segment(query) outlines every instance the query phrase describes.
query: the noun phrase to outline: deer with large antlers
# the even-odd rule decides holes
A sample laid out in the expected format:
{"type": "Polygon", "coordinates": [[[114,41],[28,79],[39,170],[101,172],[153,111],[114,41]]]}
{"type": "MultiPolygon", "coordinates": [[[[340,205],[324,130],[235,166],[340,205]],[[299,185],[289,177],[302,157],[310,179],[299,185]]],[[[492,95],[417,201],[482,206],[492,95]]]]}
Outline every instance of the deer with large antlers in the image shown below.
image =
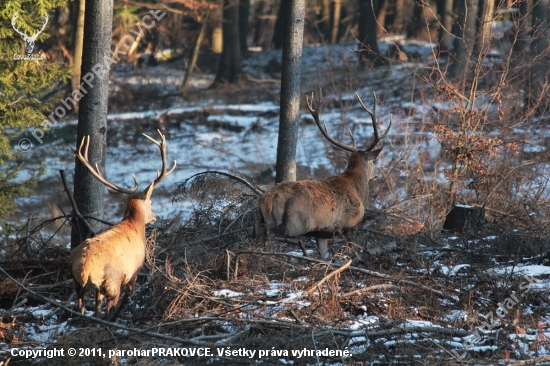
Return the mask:
{"type": "MultiPolygon", "coordinates": [[[[372,110],[367,108],[357,93],[355,93],[362,107],[372,118],[374,133],[374,140],[363,150],[357,149],[355,141],[350,130],[353,146],[337,142],[328,133],[326,124],[320,124],[318,111],[313,109],[306,95],[306,105],[322,134],[330,143],[339,148],[351,152],[346,169],[342,174],[318,180],[290,181],[279,183],[261,196],[259,205],[261,216],[261,223],[256,225],[256,235],[266,234],[270,239],[275,235],[295,237],[304,235],[316,237],[319,253],[323,256],[328,252],[328,239],[336,234],[340,235],[344,234],[349,238],[353,228],[362,221],[364,214],[364,209],[369,196],[369,182],[376,178],[374,163],[382,148],[374,150],[376,146],[388,133],[391,126],[391,118],[387,130],[379,137],[375,113],[376,103],[376,98],[374,94],[374,106],[372,110]]],[[[319,105],[322,100],[319,95],[319,105]]]]}
{"type": "Polygon", "coordinates": [[[162,170],[157,174],[157,178],[146,188],[142,192],[138,192],[138,182],[132,174],[135,184],[132,189],[121,188],[106,180],[102,175],[97,165],[93,167],[88,160],[89,136],[83,138],[78,151],[72,150],[77,157],[92,175],[118,195],[123,197],[126,202],[126,211],[121,222],[92,238],[87,239],[71,251],[69,260],[80,311],[84,314],[85,308],[83,302],[86,287],[94,288],[96,292],[96,299],[95,316],[100,317],[103,298],[107,298],[106,320],[111,318],[123,287],[127,285],[129,293],[133,291],[138,274],[144,262],[146,247],[146,238],[145,227],[147,223],[152,223],[156,220],[156,216],[152,209],[152,202],[150,198],[154,188],[176,168],[176,161],[171,169],[167,172],[166,145],[165,136],[158,130],[161,139],[161,143],[145,134],[143,135],[157,145],[160,149],[162,162],[162,170]]]}

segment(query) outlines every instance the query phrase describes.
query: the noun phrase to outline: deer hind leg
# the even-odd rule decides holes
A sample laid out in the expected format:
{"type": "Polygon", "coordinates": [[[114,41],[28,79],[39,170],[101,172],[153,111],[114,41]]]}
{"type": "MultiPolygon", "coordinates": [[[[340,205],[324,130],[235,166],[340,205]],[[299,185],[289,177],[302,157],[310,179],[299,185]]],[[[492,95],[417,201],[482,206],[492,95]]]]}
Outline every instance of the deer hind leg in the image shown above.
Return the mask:
{"type": "Polygon", "coordinates": [[[328,238],[324,238],[316,237],[316,241],[319,252],[321,256],[321,257],[325,257],[325,256],[328,251],[328,238]]]}
{"type": "Polygon", "coordinates": [[[74,278],[73,280],[73,286],[75,291],[77,295],[77,306],[79,311],[83,314],[85,314],[85,310],[84,301],[85,290],[83,286],[81,286],[74,278]]]}
{"type": "Polygon", "coordinates": [[[110,321],[112,318],[115,312],[115,308],[118,302],[120,294],[118,292],[114,297],[110,298],[107,299],[107,309],[106,311],[105,320],[110,321]]]}
{"type": "Polygon", "coordinates": [[[99,289],[97,290],[96,291],[96,297],[95,316],[96,318],[100,318],[101,314],[102,307],[104,296],[100,291],[99,289]]]}

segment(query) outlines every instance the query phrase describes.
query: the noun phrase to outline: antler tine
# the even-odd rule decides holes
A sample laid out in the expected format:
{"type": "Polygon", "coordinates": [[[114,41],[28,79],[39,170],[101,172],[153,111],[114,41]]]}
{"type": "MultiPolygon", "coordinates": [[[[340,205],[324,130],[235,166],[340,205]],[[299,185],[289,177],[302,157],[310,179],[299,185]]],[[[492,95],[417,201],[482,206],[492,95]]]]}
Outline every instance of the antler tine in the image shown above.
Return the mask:
{"type": "Polygon", "coordinates": [[[112,183],[108,181],[103,177],[97,164],[94,168],[89,162],[88,155],[89,146],[90,142],[90,135],[83,137],[79,147],[78,151],[70,147],[73,152],[85,167],[89,170],[92,175],[102,183],[113,190],[121,193],[128,194],[132,194],[136,192],[138,188],[138,184],[137,180],[132,173],[132,176],[136,185],[131,189],[127,189],[119,187],[112,183]],[[84,147],[84,156],[82,151],[84,147]]]}
{"type": "MultiPolygon", "coordinates": [[[[355,141],[352,136],[352,140],[354,143],[354,147],[341,143],[340,143],[333,139],[329,134],[327,129],[326,122],[324,124],[324,129],[319,120],[318,110],[314,110],[310,104],[308,96],[306,94],[306,105],[318,127],[325,138],[334,145],[345,150],[352,152],[356,152],[357,150],[356,146],[355,141]]],[[[318,104],[318,108],[321,103],[321,97],[319,97],[318,104]]],[[[313,98],[313,92],[312,94],[312,100],[313,98]]]]}
{"type": "Polygon", "coordinates": [[[157,172],[157,178],[147,187],[145,191],[149,191],[149,187],[153,186],[153,188],[161,182],[165,178],[175,170],[177,164],[175,159],[174,164],[172,168],[167,171],[166,145],[166,139],[159,129],[157,129],[161,139],[160,143],[151,137],[143,133],[143,135],[158,146],[161,152],[162,166],[162,170],[157,172]]]}
{"type": "Polygon", "coordinates": [[[16,32],[23,36],[26,36],[26,34],[20,31],[17,27],[15,23],[15,21],[18,17],[18,12],[16,12],[13,16],[11,21],[12,27],[16,32]]]}
{"type": "Polygon", "coordinates": [[[386,137],[391,127],[392,119],[390,115],[390,122],[388,127],[384,133],[380,136],[377,126],[376,113],[376,106],[377,98],[375,92],[373,92],[373,106],[372,110],[367,108],[357,92],[355,93],[362,107],[371,117],[373,126],[374,134],[374,139],[372,143],[366,147],[365,151],[369,151],[373,149],[382,139],[386,137]]]}

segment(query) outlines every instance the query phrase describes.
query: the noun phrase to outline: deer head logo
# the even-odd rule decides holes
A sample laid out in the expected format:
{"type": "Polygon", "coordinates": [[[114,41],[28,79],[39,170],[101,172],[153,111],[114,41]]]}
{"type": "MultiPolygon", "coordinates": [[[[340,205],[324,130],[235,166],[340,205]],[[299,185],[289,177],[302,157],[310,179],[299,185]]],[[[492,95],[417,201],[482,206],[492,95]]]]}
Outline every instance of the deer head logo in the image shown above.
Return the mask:
{"type": "Polygon", "coordinates": [[[44,22],[42,28],[31,36],[28,35],[24,32],[20,31],[17,27],[15,23],[17,18],[18,18],[18,13],[16,12],[13,16],[11,22],[12,26],[15,31],[21,35],[27,46],[26,49],[27,54],[31,54],[33,51],[35,42],[37,38],[42,32],[45,28],[48,22],[49,18],[47,15],[44,15],[44,22]]]}

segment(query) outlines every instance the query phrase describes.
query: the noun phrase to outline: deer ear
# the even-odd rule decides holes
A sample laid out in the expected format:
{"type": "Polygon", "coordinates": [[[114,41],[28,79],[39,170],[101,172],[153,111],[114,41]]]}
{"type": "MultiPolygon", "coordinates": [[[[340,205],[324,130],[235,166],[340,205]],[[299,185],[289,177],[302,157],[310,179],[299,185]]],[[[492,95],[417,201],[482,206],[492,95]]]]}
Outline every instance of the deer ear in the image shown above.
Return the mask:
{"type": "Polygon", "coordinates": [[[126,194],[121,192],[115,191],[111,189],[108,189],[108,192],[111,197],[120,202],[126,205],[127,204],[129,195],[126,194]]]}
{"type": "Polygon", "coordinates": [[[370,161],[376,159],[379,154],[382,150],[382,148],[379,149],[367,152],[364,154],[364,158],[365,160],[370,161]]]}

